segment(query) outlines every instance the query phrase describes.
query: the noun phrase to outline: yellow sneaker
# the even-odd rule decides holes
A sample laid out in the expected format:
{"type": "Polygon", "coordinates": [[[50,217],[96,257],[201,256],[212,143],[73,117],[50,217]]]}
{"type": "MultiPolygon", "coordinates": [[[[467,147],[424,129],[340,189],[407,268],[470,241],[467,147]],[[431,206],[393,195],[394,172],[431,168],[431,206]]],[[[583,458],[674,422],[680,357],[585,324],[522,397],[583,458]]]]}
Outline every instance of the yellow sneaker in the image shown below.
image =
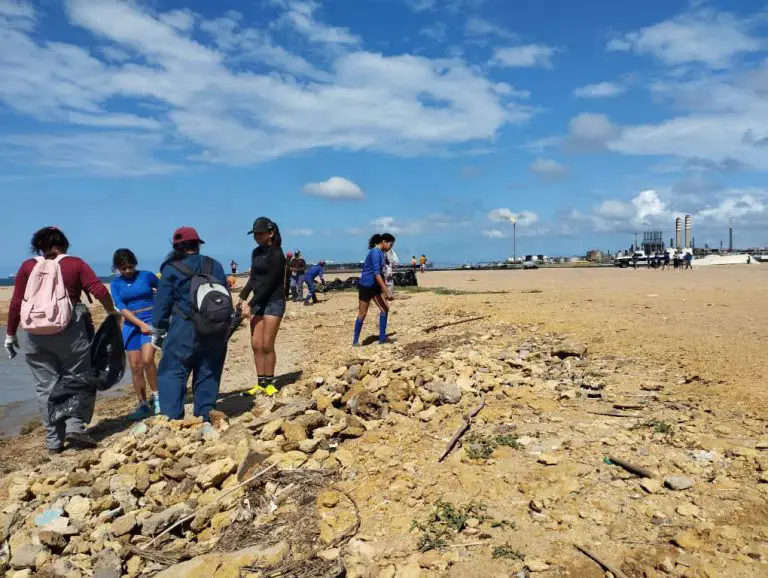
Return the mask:
{"type": "Polygon", "coordinates": [[[279,390],[274,386],[276,385],[269,383],[264,390],[265,395],[269,396],[269,397],[273,396],[278,393],[279,390]]]}
{"type": "Polygon", "coordinates": [[[246,395],[251,396],[255,396],[258,394],[263,393],[265,392],[265,388],[257,384],[250,389],[246,392],[246,395]]]}

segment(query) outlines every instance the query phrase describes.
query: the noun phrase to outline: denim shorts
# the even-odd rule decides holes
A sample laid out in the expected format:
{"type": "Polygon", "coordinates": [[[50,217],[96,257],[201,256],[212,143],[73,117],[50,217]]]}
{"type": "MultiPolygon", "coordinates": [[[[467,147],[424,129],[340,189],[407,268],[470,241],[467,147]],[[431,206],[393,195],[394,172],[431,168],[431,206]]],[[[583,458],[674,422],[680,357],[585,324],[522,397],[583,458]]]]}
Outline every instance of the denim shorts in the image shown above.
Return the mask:
{"type": "Polygon", "coordinates": [[[255,305],[251,310],[251,316],[264,316],[283,317],[286,309],[286,301],[283,299],[275,299],[261,305],[255,305]]]}

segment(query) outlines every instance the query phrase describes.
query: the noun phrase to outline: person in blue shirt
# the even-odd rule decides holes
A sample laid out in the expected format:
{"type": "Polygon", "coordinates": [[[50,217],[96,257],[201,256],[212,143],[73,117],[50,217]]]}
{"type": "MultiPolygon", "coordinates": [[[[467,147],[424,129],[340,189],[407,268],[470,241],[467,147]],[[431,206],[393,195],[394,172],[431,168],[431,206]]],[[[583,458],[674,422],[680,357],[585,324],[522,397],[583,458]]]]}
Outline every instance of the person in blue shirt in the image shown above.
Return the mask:
{"type": "Polygon", "coordinates": [[[157,369],[155,363],[155,350],[151,344],[154,294],[158,285],[158,277],[150,272],[137,269],[138,262],[134,253],[130,249],[120,248],[113,254],[113,271],[120,274],[111,281],[110,291],[116,307],[124,319],[122,334],[126,352],[131,369],[134,388],[139,402],[133,418],[141,419],[160,412],[160,405],[157,393],[157,369]],[[147,385],[151,394],[147,396],[147,385]]]}
{"type": "Polygon", "coordinates": [[[199,333],[192,318],[191,287],[191,278],[173,264],[179,263],[182,267],[195,272],[202,272],[205,267],[211,271],[210,276],[220,285],[227,287],[227,279],[221,263],[209,257],[200,255],[200,246],[204,243],[193,227],[181,227],[175,231],[172,239],[173,249],[161,267],[161,276],[155,298],[153,317],[153,345],[163,351],[158,370],[158,384],[161,412],[172,420],[184,419],[184,405],[188,375],[193,374],[193,399],[194,415],[204,419],[203,433],[212,429],[209,414],[216,406],[227,348],[228,331],[208,335],[199,333]]]}
{"type": "Polygon", "coordinates": [[[388,301],[395,299],[389,290],[383,277],[383,270],[385,262],[385,254],[394,247],[395,237],[388,233],[382,235],[374,234],[369,241],[369,251],[364,263],[360,279],[358,283],[359,305],[359,310],[354,329],[353,346],[358,346],[360,334],[372,299],[380,310],[379,321],[379,343],[388,343],[387,332],[387,327],[389,308],[388,301]]]}
{"type": "Polygon", "coordinates": [[[310,268],[305,275],[303,281],[307,284],[308,292],[306,299],[304,301],[304,306],[310,306],[310,299],[313,305],[318,302],[316,294],[315,279],[319,277],[321,284],[325,284],[324,277],[324,271],[325,261],[321,260],[310,268]]]}

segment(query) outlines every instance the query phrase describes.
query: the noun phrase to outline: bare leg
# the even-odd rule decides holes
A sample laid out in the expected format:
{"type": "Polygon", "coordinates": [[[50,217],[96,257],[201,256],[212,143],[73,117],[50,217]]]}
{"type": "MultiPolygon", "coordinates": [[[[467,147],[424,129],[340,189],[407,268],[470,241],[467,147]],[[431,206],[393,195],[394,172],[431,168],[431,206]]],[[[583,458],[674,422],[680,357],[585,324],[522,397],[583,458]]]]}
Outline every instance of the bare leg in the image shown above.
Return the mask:
{"type": "Polygon", "coordinates": [[[146,392],[146,383],[144,373],[144,363],[142,357],[142,352],[139,350],[127,352],[132,374],[132,380],[136,394],[140,402],[146,403],[147,399],[146,392]]]}
{"type": "Polygon", "coordinates": [[[265,358],[263,352],[264,326],[264,316],[254,316],[251,321],[252,333],[252,338],[251,343],[254,354],[254,359],[258,377],[267,375],[265,358]]]}
{"type": "Polygon", "coordinates": [[[263,328],[261,345],[264,362],[265,375],[270,376],[275,376],[276,359],[275,344],[276,338],[281,322],[282,318],[274,316],[265,316],[261,324],[263,328]]]}
{"type": "Polygon", "coordinates": [[[387,314],[389,311],[389,307],[387,302],[383,296],[379,295],[373,298],[373,299],[377,306],[381,312],[387,314]]]}
{"type": "Polygon", "coordinates": [[[142,348],[141,353],[144,366],[144,373],[147,385],[152,393],[157,393],[157,367],[155,361],[155,348],[150,344],[145,344],[142,348]]]}
{"type": "Polygon", "coordinates": [[[359,306],[358,319],[362,321],[364,321],[367,315],[370,303],[365,301],[360,300],[362,301],[359,301],[359,306]]]}

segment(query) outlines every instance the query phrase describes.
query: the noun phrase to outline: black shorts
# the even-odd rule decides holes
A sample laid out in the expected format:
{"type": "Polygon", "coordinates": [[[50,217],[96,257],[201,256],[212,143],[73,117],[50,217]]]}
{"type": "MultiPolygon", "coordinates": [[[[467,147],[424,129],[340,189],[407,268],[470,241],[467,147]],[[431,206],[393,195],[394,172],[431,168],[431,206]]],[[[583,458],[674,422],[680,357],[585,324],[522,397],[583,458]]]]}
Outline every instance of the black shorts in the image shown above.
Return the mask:
{"type": "Polygon", "coordinates": [[[382,288],[377,284],[373,285],[375,286],[369,287],[359,285],[358,288],[359,300],[365,302],[369,303],[372,299],[382,294],[382,288]]]}

